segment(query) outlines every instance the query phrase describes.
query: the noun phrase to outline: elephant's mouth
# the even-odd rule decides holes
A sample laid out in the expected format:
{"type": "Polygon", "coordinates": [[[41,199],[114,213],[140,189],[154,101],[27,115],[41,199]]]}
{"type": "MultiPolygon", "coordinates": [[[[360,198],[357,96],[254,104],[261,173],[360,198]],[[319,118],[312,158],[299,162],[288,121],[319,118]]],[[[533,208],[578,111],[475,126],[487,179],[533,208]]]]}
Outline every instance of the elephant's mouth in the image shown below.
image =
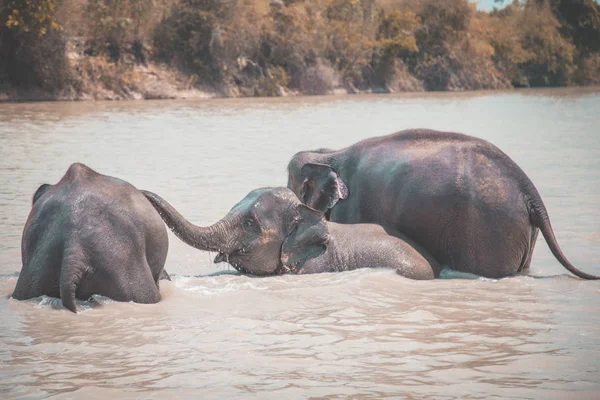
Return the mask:
{"type": "Polygon", "coordinates": [[[241,254],[245,253],[245,249],[240,249],[228,254],[220,251],[214,259],[214,263],[219,263],[224,262],[228,263],[241,273],[246,274],[250,273],[242,266],[240,262],[236,261],[237,256],[241,255],[241,254]]]}
{"type": "Polygon", "coordinates": [[[229,256],[226,254],[220,251],[214,259],[214,263],[229,262],[229,256]]]}

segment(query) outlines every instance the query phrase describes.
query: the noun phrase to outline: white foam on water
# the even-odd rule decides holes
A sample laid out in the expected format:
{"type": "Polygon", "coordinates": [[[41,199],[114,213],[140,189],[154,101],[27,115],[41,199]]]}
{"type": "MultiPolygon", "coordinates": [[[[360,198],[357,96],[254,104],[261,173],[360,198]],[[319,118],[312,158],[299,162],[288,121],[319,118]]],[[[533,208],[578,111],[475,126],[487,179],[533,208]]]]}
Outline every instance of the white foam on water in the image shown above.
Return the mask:
{"type": "Polygon", "coordinates": [[[224,293],[248,290],[255,290],[260,291],[269,289],[269,287],[256,283],[260,281],[253,282],[256,278],[250,278],[239,275],[224,274],[215,277],[211,276],[200,277],[182,276],[175,277],[171,282],[177,288],[187,292],[199,293],[204,296],[210,296],[219,295],[224,293]]]}
{"type": "Polygon", "coordinates": [[[36,308],[49,308],[58,309],[63,308],[62,302],[60,298],[49,297],[45,295],[42,296],[34,299],[34,301],[37,301],[36,308]]]}
{"type": "MultiPolygon", "coordinates": [[[[119,303],[119,302],[110,298],[100,295],[93,295],[87,300],[82,300],[76,299],[76,305],[78,313],[89,311],[107,304],[119,303]]],[[[45,295],[40,296],[26,301],[36,302],[35,307],[36,308],[64,309],[61,298],[52,297],[45,295]]]]}

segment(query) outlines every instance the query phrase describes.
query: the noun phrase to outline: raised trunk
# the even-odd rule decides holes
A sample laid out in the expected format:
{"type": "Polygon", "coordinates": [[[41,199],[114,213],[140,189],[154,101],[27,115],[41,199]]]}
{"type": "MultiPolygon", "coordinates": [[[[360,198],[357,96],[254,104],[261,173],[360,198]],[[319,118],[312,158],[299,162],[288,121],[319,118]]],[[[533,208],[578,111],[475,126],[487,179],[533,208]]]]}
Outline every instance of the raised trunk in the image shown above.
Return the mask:
{"type": "Polygon", "coordinates": [[[224,219],[208,227],[201,227],[193,224],[186,219],[171,205],[165,200],[158,195],[148,191],[140,190],[158,212],[161,217],[166,224],[174,233],[177,237],[187,244],[200,250],[222,252],[227,253],[231,251],[232,242],[227,232],[228,222],[224,219]]]}

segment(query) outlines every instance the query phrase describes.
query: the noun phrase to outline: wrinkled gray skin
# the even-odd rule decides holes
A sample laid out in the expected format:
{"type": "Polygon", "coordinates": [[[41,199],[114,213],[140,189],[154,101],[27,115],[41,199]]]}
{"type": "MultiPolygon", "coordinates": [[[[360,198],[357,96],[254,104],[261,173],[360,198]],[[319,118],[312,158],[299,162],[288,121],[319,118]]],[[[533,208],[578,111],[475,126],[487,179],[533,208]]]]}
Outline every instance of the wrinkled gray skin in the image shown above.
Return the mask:
{"type": "Polygon", "coordinates": [[[162,220],[147,200],[135,187],[119,179],[99,174],[82,164],[72,164],[60,181],[54,185],[44,184],[34,193],[32,209],[25,226],[22,241],[22,268],[13,295],[15,299],[22,300],[44,295],[61,298],[64,307],[76,313],[75,298],[85,300],[94,294],[106,296],[118,301],[131,301],[139,303],[157,303],[160,299],[157,280],[169,277],[163,269],[168,249],[168,235],[162,220]]]}
{"type": "Polygon", "coordinates": [[[400,239],[389,235],[379,225],[369,224],[343,225],[327,222],[322,213],[303,205],[289,188],[259,188],[251,192],[241,201],[220,221],[209,227],[198,227],[189,222],[166,201],[152,192],[142,191],[176,235],[187,244],[202,250],[219,252],[214,262],[227,261],[240,272],[256,275],[269,275],[289,273],[304,274],[350,270],[367,267],[382,267],[395,268],[399,274],[412,279],[434,279],[439,272],[439,264],[432,265],[415,250],[400,239]]]}
{"type": "Polygon", "coordinates": [[[297,153],[288,164],[288,185],[304,204],[321,211],[332,221],[346,224],[373,223],[381,225],[389,233],[405,239],[427,256],[431,255],[442,264],[457,270],[492,278],[504,277],[528,271],[539,228],[553,254],[566,269],[583,279],[599,279],[575,268],[566,258],[560,249],[554,235],[546,208],[536,188],[523,171],[505,154],[489,142],[462,134],[429,130],[405,130],[391,135],[371,138],[337,151],[324,149],[297,153]]]}

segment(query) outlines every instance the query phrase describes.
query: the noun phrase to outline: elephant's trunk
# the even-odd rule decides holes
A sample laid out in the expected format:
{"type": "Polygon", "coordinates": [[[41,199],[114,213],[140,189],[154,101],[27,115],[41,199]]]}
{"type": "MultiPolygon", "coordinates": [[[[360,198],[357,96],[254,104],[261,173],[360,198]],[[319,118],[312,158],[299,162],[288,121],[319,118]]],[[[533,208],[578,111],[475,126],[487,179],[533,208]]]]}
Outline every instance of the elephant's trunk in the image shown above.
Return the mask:
{"type": "Polygon", "coordinates": [[[158,195],[148,191],[140,190],[158,212],[161,217],[166,224],[174,233],[177,237],[187,244],[200,250],[222,252],[226,253],[230,252],[233,244],[227,229],[229,224],[227,220],[222,220],[208,227],[202,227],[194,225],[184,217],[171,205],[165,200],[158,195]]]}

